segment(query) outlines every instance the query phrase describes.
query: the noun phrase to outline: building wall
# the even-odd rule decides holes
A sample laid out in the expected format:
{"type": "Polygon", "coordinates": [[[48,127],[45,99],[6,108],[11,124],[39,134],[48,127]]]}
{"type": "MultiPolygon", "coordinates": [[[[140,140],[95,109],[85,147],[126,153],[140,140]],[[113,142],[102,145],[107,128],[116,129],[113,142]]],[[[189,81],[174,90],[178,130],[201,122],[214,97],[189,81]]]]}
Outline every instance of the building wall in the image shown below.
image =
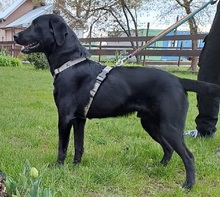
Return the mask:
{"type": "MultiPolygon", "coordinates": [[[[180,50],[182,44],[182,47],[187,47],[191,48],[192,46],[192,41],[190,40],[176,40],[175,42],[170,40],[171,41],[163,41],[163,47],[173,47],[173,50],[180,50]]],[[[190,32],[188,31],[177,31],[175,32],[173,31],[168,34],[169,36],[176,35],[190,35],[190,32]]],[[[180,57],[172,56],[163,56],[162,55],[161,60],[178,60],[179,58],[180,57]]],[[[203,41],[200,40],[198,43],[198,47],[202,48],[204,44],[203,41]]],[[[190,57],[182,56],[180,58],[181,61],[186,60],[190,57]]]]}
{"type": "MultiPolygon", "coordinates": [[[[141,29],[140,32],[141,32],[141,36],[155,36],[162,32],[164,30],[160,29],[141,29]]],[[[150,47],[154,47],[158,47],[158,48],[163,46],[163,41],[158,41],[150,45],[147,49],[149,50],[153,50],[155,49],[150,47]]],[[[145,59],[148,60],[159,60],[162,58],[159,56],[145,56],[145,59]]],[[[144,44],[146,43],[142,43],[141,47],[144,44]]]]}
{"type": "Polygon", "coordinates": [[[4,31],[0,29],[0,41],[4,41],[4,31]]]}
{"type": "Polygon", "coordinates": [[[12,41],[13,39],[13,32],[11,30],[13,29],[10,29],[6,31],[6,30],[3,28],[7,25],[23,15],[30,11],[34,8],[34,5],[31,0],[27,0],[18,8],[10,15],[8,17],[4,22],[0,23],[0,41],[12,41]]]}

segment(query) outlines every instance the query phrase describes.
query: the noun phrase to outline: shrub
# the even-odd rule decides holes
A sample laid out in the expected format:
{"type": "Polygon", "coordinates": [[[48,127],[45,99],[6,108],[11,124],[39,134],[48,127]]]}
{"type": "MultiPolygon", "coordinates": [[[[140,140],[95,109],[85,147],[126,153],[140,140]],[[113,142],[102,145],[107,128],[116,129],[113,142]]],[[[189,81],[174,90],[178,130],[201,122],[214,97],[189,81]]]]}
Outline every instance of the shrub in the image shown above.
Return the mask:
{"type": "Polygon", "coordinates": [[[18,59],[24,62],[26,62],[28,57],[29,56],[21,52],[20,51],[17,57],[18,59]]]}
{"type": "Polygon", "coordinates": [[[10,58],[10,66],[13,67],[22,66],[22,65],[21,61],[17,58],[10,58]]]}
{"type": "Polygon", "coordinates": [[[5,56],[9,56],[9,54],[7,50],[8,49],[1,48],[0,51],[0,55],[5,56]]]}
{"type": "Polygon", "coordinates": [[[47,60],[44,54],[42,53],[31,53],[30,55],[29,53],[27,60],[32,64],[33,64],[36,69],[45,69],[49,68],[49,65],[47,60]]]}
{"type": "Polygon", "coordinates": [[[0,55],[0,66],[5,67],[11,66],[10,65],[10,61],[8,57],[6,56],[4,56],[0,55]]]}
{"type": "Polygon", "coordinates": [[[22,65],[21,61],[17,58],[13,57],[10,56],[6,50],[0,50],[0,66],[5,67],[15,67],[22,66],[22,65]]]}

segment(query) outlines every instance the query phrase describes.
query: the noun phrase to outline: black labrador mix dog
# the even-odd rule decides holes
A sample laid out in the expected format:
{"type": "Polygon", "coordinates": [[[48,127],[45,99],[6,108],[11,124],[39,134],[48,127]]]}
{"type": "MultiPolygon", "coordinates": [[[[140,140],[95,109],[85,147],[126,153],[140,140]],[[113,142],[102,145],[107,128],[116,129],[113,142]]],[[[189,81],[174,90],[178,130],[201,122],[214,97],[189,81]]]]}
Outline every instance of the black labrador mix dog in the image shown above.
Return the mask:
{"type": "Polygon", "coordinates": [[[185,79],[181,79],[164,71],[152,68],[134,67],[114,67],[103,81],[97,85],[100,85],[91,103],[91,90],[97,82],[97,76],[102,73],[105,66],[89,59],[90,55],[85,48],[81,45],[79,40],[75,34],[59,15],[50,14],[37,17],[26,30],[22,31],[14,36],[16,43],[24,46],[23,52],[27,54],[34,52],[44,52],[49,62],[51,74],[54,76],[54,98],[58,110],[59,120],[58,127],[59,133],[58,157],[57,162],[62,165],[66,157],[71,127],[73,126],[74,130],[74,137],[75,153],[73,163],[80,163],[84,149],[83,145],[84,141],[84,127],[86,122],[86,118],[101,118],[122,116],[136,111],[144,129],[148,132],[151,137],[162,146],[164,153],[161,163],[165,165],[170,161],[174,150],[180,156],[184,164],[186,172],[186,180],[182,187],[190,189],[195,182],[194,156],[188,149],[184,143],[183,134],[188,104],[186,91],[192,91],[204,94],[210,94],[220,98],[220,88],[216,85],[185,79]],[[84,112],[90,101],[91,104],[87,114],[84,112]]]}

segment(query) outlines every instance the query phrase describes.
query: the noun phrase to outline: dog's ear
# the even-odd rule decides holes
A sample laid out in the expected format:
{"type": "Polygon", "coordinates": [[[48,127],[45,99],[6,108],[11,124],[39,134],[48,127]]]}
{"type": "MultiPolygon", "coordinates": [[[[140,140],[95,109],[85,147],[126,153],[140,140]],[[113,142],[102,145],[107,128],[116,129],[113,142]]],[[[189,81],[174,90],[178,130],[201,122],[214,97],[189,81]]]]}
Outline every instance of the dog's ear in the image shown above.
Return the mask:
{"type": "Polygon", "coordinates": [[[67,30],[67,26],[64,21],[61,20],[56,18],[57,19],[54,19],[50,20],[50,30],[54,35],[56,42],[59,46],[63,45],[65,40],[65,36],[68,34],[67,30]]]}

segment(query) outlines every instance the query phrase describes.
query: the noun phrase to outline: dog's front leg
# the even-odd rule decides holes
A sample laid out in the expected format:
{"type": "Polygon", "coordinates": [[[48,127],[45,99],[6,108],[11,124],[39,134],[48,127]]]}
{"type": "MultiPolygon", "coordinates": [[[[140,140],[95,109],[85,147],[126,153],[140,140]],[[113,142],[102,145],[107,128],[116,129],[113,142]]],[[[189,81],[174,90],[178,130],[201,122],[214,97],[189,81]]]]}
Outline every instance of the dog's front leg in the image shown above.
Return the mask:
{"type": "Polygon", "coordinates": [[[81,161],[82,155],[84,151],[84,129],[86,121],[87,120],[82,118],[76,117],[78,118],[75,118],[73,123],[74,129],[74,139],[75,153],[73,161],[73,163],[79,163],[81,161]]]}
{"type": "Polygon", "coordinates": [[[60,115],[59,116],[59,121],[58,125],[59,131],[59,137],[58,152],[58,156],[57,163],[59,164],[63,164],[66,157],[67,150],[68,148],[70,132],[72,126],[72,122],[71,119],[64,118],[64,116],[60,115]]]}

